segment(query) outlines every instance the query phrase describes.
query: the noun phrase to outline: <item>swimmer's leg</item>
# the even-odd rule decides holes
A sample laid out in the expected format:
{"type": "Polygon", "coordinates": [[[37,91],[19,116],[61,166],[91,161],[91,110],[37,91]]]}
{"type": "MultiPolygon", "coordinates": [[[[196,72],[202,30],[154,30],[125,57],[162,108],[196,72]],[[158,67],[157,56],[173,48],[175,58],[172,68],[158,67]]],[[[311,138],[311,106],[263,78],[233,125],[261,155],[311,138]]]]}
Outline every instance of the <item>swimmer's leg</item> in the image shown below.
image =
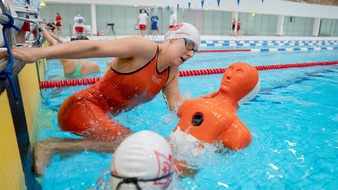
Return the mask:
{"type": "Polygon", "coordinates": [[[39,141],[33,145],[34,165],[34,169],[37,176],[42,176],[44,173],[44,168],[49,165],[50,160],[54,155],[62,153],[71,153],[76,154],[85,151],[91,151],[103,153],[113,153],[122,140],[128,136],[129,134],[113,141],[102,141],[87,139],[82,139],[60,138],[52,137],[39,141]]]}
{"type": "Polygon", "coordinates": [[[89,151],[111,153],[113,152],[119,143],[132,133],[131,130],[110,119],[107,115],[101,108],[84,98],[75,97],[66,100],[59,109],[58,116],[59,125],[62,130],[71,132],[85,138],[83,139],[55,138],[54,137],[43,140],[36,143],[33,148],[34,158],[34,168],[38,176],[43,175],[44,169],[48,164],[49,160],[56,154],[65,153],[78,153],[84,151],[89,151]]]}
{"type": "Polygon", "coordinates": [[[74,96],[70,99],[67,99],[61,106],[58,113],[58,120],[61,130],[68,131],[81,136],[85,137],[86,139],[90,139],[104,141],[112,141],[120,137],[131,133],[131,130],[116,122],[109,117],[106,112],[99,106],[84,98],[74,96]]]}

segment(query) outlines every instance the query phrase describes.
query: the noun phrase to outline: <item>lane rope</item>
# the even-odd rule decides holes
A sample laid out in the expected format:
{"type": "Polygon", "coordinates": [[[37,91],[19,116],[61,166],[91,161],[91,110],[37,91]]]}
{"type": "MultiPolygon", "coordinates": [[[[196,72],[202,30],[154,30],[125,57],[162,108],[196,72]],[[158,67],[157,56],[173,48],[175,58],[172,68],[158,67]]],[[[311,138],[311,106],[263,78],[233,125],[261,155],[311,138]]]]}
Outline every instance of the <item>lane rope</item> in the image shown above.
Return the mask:
{"type": "MultiPolygon", "coordinates": [[[[40,89],[51,88],[58,88],[70,86],[74,86],[89,85],[94,84],[99,81],[102,77],[95,77],[91,78],[84,78],[74,79],[56,80],[44,81],[40,81],[39,84],[40,89]]],[[[325,66],[338,64],[338,60],[334,61],[314,62],[299,63],[270,65],[260,66],[255,66],[256,69],[260,71],[267,70],[283,69],[290,68],[299,68],[303,67],[320,66],[325,66]]],[[[180,71],[179,75],[180,77],[193,76],[207,75],[216,74],[221,74],[225,72],[226,68],[216,68],[212,69],[191,70],[185,71],[180,71]]]]}

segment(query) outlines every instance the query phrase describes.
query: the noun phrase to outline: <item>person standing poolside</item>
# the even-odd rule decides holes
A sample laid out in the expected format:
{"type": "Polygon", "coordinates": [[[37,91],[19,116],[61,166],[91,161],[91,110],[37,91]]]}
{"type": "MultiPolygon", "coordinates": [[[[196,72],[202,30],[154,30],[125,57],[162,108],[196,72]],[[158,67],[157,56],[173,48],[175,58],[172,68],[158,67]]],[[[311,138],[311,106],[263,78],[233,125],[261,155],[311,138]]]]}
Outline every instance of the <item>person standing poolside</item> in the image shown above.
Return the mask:
{"type": "Polygon", "coordinates": [[[139,27],[140,33],[141,36],[144,37],[145,37],[146,32],[146,28],[148,16],[147,12],[146,14],[144,9],[140,9],[140,14],[138,15],[138,19],[137,23],[139,27]]]}
{"type": "Polygon", "coordinates": [[[237,26],[236,35],[239,36],[240,35],[241,23],[240,19],[238,17],[237,26]]]}
{"type": "Polygon", "coordinates": [[[84,36],[84,26],[85,28],[84,24],[85,20],[80,14],[80,13],[77,12],[76,16],[74,18],[74,27],[76,32],[76,36],[78,37],[80,36],[84,36]]]}
{"type": "MultiPolygon", "coordinates": [[[[100,68],[97,63],[88,61],[89,60],[83,59],[60,59],[60,61],[63,67],[65,77],[68,78],[78,78],[87,75],[95,73],[101,73],[100,68]]],[[[58,45],[55,40],[56,40],[60,43],[64,43],[64,41],[60,38],[47,30],[46,28],[42,28],[42,33],[48,42],[50,46],[53,46],[58,45]]]]}
{"type": "MultiPolygon", "coordinates": [[[[67,98],[62,104],[58,113],[58,121],[60,128],[64,131],[68,131],[83,137],[83,139],[77,139],[57,138],[46,140],[44,145],[34,150],[35,154],[35,168],[38,175],[42,175],[45,164],[53,155],[65,151],[77,151],[90,150],[107,152],[111,152],[113,145],[120,142],[133,132],[129,129],[110,118],[118,115],[122,112],[126,112],[139,105],[151,101],[161,90],[170,111],[176,110],[186,99],[181,96],[178,84],[179,72],[179,66],[194,56],[198,49],[200,44],[200,36],[196,28],[192,25],[188,23],[182,23],[177,25],[166,33],[164,42],[159,45],[152,41],[142,37],[131,37],[112,40],[100,41],[83,40],[67,42],[55,46],[43,48],[22,48],[12,47],[12,53],[15,59],[25,62],[34,62],[42,58],[75,59],[97,57],[114,57],[114,59],[104,76],[95,84],[79,91],[67,98]]],[[[0,59],[8,56],[7,51],[0,53],[0,59]]],[[[204,96],[207,97],[212,96],[209,94],[204,96]]]]}
{"type": "Polygon", "coordinates": [[[159,31],[158,27],[158,23],[159,19],[157,15],[155,13],[151,18],[151,29],[152,31],[153,39],[155,38],[157,39],[159,31]]]}
{"type": "Polygon", "coordinates": [[[58,35],[62,35],[62,18],[59,12],[55,13],[57,14],[55,19],[56,21],[56,25],[57,33],[58,35]]]}
{"type": "Polygon", "coordinates": [[[171,15],[169,21],[169,29],[172,29],[177,23],[177,16],[175,11],[172,7],[171,11],[171,15]]]}
{"type": "MultiPolygon", "coordinates": [[[[24,12],[15,12],[15,8],[17,7],[20,8],[24,8],[28,9],[27,2],[26,0],[6,0],[6,4],[7,2],[9,6],[10,7],[12,16],[16,16],[24,18],[29,19],[29,15],[24,12]]],[[[16,43],[25,43],[26,39],[25,38],[26,32],[29,32],[30,30],[30,23],[28,22],[26,22],[16,19],[14,21],[15,26],[19,27],[20,29],[16,35],[16,43]]],[[[4,45],[3,37],[1,33],[1,40],[2,38],[1,45],[4,45]]]]}
{"type": "MultiPolygon", "coordinates": [[[[30,24],[29,22],[24,22],[18,33],[16,37],[16,43],[25,43],[26,39],[26,34],[28,31],[29,33],[31,29],[30,24]]],[[[28,19],[29,19],[29,14],[26,14],[25,18],[28,19]]]]}
{"type": "Polygon", "coordinates": [[[235,34],[236,24],[236,18],[233,18],[231,26],[231,34],[233,37],[236,33],[235,34]]]}

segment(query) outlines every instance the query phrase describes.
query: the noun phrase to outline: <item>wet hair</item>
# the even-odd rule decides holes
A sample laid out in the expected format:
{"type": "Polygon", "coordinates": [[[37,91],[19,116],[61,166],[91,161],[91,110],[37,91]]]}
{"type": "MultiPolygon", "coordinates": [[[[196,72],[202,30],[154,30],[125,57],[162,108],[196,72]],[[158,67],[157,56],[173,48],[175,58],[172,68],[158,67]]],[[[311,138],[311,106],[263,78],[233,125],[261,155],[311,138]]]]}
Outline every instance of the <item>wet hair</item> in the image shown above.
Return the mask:
{"type": "Polygon", "coordinates": [[[79,36],[75,38],[71,38],[71,41],[78,40],[90,40],[85,36],[79,36]]]}

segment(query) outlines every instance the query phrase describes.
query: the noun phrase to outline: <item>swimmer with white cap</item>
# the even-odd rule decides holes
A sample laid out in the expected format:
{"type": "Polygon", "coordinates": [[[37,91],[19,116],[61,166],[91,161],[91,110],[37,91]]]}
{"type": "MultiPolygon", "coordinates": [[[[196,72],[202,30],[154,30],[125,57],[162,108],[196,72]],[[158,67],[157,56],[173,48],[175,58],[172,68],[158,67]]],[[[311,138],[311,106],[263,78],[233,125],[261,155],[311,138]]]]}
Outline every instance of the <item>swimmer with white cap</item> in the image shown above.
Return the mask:
{"type": "Polygon", "coordinates": [[[199,33],[196,28],[192,25],[188,23],[182,23],[178,24],[169,30],[165,35],[165,40],[172,39],[183,38],[185,42],[186,46],[190,43],[193,43],[193,48],[191,49],[195,52],[197,52],[201,42],[199,33]],[[190,42],[187,40],[191,40],[190,42]]]}
{"type": "MultiPolygon", "coordinates": [[[[104,41],[83,40],[67,42],[54,46],[43,48],[11,48],[13,57],[19,61],[28,62],[34,62],[42,58],[69,59],[79,59],[99,57],[114,57],[104,76],[95,84],[82,89],[69,96],[61,105],[58,111],[58,125],[61,130],[70,132],[83,138],[76,139],[60,138],[47,139],[34,148],[34,162],[35,170],[38,176],[43,175],[44,167],[52,156],[59,153],[72,151],[77,152],[82,150],[108,152],[113,152],[116,145],[133,132],[132,130],[117,121],[114,117],[150,101],[162,92],[170,112],[176,109],[187,99],[181,96],[178,82],[179,74],[179,67],[194,56],[194,52],[197,52],[200,45],[200,36],[197,29],[189,23],[181,23],[172,28],[165,36],[165,40],[162,44],[158,44],[144,37],[136,36],[104,41]]],[[[8,52],[0,52],[0,58],[8,58],[8,52]]]]}
{"type": "Polygon", "coordinates": [[[173,158],[171,149],[166,139],[165,139],[159,134],[149,131],[142,131],[133,134],[125,139],[118,147],[113,156],[111,166],[111,182],[110,189],[113,190],[135,189],[156,190],[170,189],[171,184],[173,177],[173,158]]]}

